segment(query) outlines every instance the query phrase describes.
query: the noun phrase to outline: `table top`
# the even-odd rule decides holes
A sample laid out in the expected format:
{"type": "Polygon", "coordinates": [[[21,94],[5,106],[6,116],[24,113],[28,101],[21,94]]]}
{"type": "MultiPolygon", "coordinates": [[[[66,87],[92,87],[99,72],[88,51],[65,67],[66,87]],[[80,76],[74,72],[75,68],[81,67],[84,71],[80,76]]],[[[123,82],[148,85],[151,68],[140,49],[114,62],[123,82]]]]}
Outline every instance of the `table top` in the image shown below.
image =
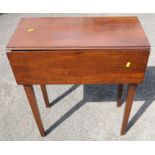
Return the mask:
{"type": "Polygon", "coordinates": [[[141,25],[137,17],[124,17],[59,17],[37,18],[22,18],[19,23],[13,35],[7,45],[6,48],[10,50],[25,50],[56,49],[98,49],[128,48],[143,47],[150,47],[149,42],[141,25]]]}

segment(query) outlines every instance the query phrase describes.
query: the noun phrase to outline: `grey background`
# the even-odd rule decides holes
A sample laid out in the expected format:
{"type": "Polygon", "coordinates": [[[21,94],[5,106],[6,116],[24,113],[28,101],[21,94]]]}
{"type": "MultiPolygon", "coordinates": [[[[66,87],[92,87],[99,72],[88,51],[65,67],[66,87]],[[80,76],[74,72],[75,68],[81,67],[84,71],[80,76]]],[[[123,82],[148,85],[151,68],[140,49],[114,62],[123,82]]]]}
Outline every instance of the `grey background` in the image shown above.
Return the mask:
{"type": "MultiPolygon", "coordinates": [[[[155,140],[155,66],[155,55],[154,51],[155,39],[155,14],[0,14],[0,140],[155,140]],[[148,37],[152,47],[147,70],[144,83],[138,86],[137,92],[130,117],[129,129],[126,135],[120,137],[120,130],[124,108],[124,104],[119,108],[116,107],[116,101],[117,85],[51,85],[47,86],[50,102],[54,104],[50,109],[45,108],[41,92],[39,86],[34,86],[41,115],[46,129],[48,129],[49,133],[46,137],[42,138],[39,133],[37,127],[33,118],[31,110],[22,86],[18,86],[16,83],[6,55],[5,46],[15,29],[21,17],[40,17],[63,16],[119,16],[123,16],[134,15],[138,16],[148,37]]],[[[126,90],[123,95],[126,96],[126,90]]]]}

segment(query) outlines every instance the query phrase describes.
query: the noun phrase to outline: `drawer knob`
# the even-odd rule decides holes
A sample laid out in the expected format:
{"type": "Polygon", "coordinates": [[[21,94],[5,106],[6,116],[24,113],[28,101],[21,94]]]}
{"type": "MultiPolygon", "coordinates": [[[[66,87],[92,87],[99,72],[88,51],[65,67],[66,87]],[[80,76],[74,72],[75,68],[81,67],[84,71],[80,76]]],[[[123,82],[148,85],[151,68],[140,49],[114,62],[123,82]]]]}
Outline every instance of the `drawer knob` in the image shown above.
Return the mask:
{"type": "Polygon", "coordinates": [[[128,68],[131,66],[131,62],[127,62],[126,65],[127,69],[128,68]]]}
{"type": "Polygon", "coordinates": [[[27,29],[28,32],[33,32],[35,30],[32,28],[27,29]]]}

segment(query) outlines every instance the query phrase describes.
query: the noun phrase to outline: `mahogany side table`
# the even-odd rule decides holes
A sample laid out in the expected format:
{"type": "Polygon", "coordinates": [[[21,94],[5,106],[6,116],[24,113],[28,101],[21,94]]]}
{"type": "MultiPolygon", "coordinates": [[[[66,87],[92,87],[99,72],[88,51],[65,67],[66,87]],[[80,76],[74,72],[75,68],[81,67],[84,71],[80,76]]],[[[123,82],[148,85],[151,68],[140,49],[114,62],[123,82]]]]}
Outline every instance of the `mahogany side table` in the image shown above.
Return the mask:
{"type": "Polygon", "coordinates": [[[49,103],[45,85],[50,84],[118,84],[117,106],[121,106],[121,100],[123,88],[123,84],[128,84],[128,90],[121,131],[121,134],[125,134],[127,129],[128,121],[134,97],[136,90],[137,84],[143,82],[146,68],[150,51],[150,44],[137,17],[58,17],[50,18],[22,18],[17,27],[13,35],[7,45],[7,55],[11,65],[17,84],[23,85],[37,125],[40,132],[41,136],[45,136],[46,133],[44,129],[42,121],[40,117],[36,99],[33,87],[33,85],[40,85],[47,108],[49,103]]]}

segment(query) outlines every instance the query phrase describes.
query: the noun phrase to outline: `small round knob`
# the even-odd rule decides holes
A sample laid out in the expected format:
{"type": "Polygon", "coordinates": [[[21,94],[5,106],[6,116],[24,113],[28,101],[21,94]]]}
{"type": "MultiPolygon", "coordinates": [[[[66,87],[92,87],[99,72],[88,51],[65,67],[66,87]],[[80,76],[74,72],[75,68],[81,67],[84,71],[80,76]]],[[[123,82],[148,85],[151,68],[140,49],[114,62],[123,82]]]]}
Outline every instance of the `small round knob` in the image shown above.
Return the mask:
{"type": "Polygon", "coordinates": [[[130,61],[126,63],[125,67],[129,68],[130,66],[131,68],[131,62],[130,61]]]}
{"type": "Polygon", "coordinates": [[[31,28],[27,29],[28,32],[30,32],[34,31],[34,28],[31,28]]]}

